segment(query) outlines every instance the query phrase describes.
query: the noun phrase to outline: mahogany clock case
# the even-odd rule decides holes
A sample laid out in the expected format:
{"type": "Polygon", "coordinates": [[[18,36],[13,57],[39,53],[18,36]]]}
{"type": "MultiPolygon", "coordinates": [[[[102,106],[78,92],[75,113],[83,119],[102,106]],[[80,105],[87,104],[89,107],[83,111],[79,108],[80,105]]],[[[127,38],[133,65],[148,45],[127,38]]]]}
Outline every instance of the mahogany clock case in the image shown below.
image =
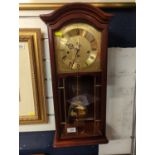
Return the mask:
{"type": "Polygon", "coordinates": [[[48,29],[48,33],[50,53],[51,64],[52,80],[53,94],[55,114],[56,126],[56,130],[54,143],[54,147],[63,147],[83,145],[89,145],[103,143],[107,143],[108,141],[106,137],[106,98],[107,76],[107,57],[108,35],[108,27],[109,21],[112,15],[104,12],[97,8],[87,4],[81,3],[71,3],[73,4],[68,4],[53,12],[49,14],[40,15],[40,17],[47,25],[48,29]],[[100,60],[100,71],[93,70],[88,72],[86,71],[80,70],[76,72],[63,73],[57,71],[57,65],[55,39],[55,33],[65,26],[77,23],[84,23],[90,25],[100,32],[101,35],[100,50],[101,53],[99,58],[100,60]],[[71,88],[78,85],[77,89],[85,94],[91,95],[95,100],[92,101],[91,106],[88,107],[86,111],[84,107],[79,107],[83,110],[82,113],[83,114],[87,113],[86,117],[83,118],[78,116],[74,121],[68,117],[69,105],[68,100],[75,95],[71,88]]]}

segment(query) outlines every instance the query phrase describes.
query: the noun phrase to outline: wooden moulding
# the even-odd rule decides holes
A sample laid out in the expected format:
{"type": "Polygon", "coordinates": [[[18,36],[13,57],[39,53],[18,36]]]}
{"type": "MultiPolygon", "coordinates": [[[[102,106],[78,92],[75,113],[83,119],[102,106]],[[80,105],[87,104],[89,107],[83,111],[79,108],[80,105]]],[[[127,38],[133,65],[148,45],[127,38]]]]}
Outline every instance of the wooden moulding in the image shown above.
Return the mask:
{"type": "Polygon", "coordinates": [[[60,141],[56,138],[57,136],[57,131],[54,136],[54,140],[53,147],[57,148],[66,147],[71,147],[75,146],[88,145],[104,144],[107,144],[108,143],[108,139],[104,136],[100,137],[98,137],[90,138],[92,137],[88,138],[82,138],[74,140],[72,139],[64,140],[60,140],[60,141]]]}
{"type": "MultiPolygon", "coordinates": [[[[54,10],[59,8],[66,4],[67,3],[19,3],[19,10],[54,10]]],[[[96,7],[103,8],[131,8],[136,7],[136,3],[134,2],[107,2],[103,3],[103,2],[101,3],[89,3],[92,5],[96,7]]]]}

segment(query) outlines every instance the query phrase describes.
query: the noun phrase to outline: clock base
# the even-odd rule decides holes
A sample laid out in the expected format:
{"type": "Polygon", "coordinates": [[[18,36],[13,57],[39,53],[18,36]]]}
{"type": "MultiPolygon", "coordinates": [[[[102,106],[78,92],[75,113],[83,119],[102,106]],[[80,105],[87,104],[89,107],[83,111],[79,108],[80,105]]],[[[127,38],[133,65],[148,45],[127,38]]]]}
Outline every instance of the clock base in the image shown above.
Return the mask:
{"type": "Polygon", "coordinates": [[[101,144],[105,144],[108,143],[108,140],[105,136],[95,137],[84,138],[76,139],[60,140],[59,140],[55,137],[57,137],[57,132],[55,132],[54,139],[53,147],[55,148],[68,147],[76,146],[89,145],[101,144]]]}

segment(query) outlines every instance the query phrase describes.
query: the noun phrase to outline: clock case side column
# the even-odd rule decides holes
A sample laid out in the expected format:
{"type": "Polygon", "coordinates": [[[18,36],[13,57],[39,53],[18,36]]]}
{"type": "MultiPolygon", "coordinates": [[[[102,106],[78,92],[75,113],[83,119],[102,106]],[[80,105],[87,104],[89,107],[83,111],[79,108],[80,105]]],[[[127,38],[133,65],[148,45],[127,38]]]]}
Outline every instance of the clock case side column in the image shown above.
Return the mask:
{"type": "Polygon", "coordinates": [[[102,31],[102,37],[101,35],[102,39],[100,40],[104,41],[104,44],[101,44],[101,53],[102,51],[101,55],[102,59],[101,63],[102,71],[102,89],[101,94],[102,98],[101,103],[102,101],[101,106],[102,104],[101,109],[102,112],[101,119],[103,122],[103,132],[105,136],[106,134],[106,112],[107,96],[107,66],[108,60],[107,62],[108,54],[108,30],[109,26],[110,25],[106,24],[105,23],[104,28],[102,31]]]}
{"type": "Polygon", "coordinates": [[[60,109],[58,98],[59,97],[58,94],[58,85],[56,69],[55,63],[56,64],[55,60],[54,49],[54,38],[49,36],[54,35],[54,30],[50,27],[48,27],[48,31],[49,43],[50,53],[51,69],[52,70],[51,73],[52,81],[53,95],[54,105],[55,117],[56,133],[57,131],[56,138],[59,139],[60,135],[57,133],[60,133],[60,124],[59,126],[60,119],[59,114],[61,114],[60,109]]]}

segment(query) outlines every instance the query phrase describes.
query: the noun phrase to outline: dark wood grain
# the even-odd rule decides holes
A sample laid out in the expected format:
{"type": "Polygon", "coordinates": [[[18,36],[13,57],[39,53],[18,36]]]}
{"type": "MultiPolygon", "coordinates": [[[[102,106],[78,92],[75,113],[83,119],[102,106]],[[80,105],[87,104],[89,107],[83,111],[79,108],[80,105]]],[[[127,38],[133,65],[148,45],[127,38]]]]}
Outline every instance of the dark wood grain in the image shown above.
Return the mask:
{"type": "Polygon", "coordinates": [[[53,12],[48,14],[40,15],[40,18],[47,24],[48,30],[49,45],[50,51],[51,66],[52,80],[53,93],[54,105],[56,124],[56,131],[54,143],[54,147],[65,147],[70,146],[89,145],[103,143],[107,143],[108,141],[105,134],[106,128],[106,99],[107,77],[107,57],[108,35],[108,24],[110,19],[113,15],[104,12],[97,8],[87,4],[81,3],[74,3],[72,4],[68,4],[53,12]],[[78,73],[78,76],[89,75],[100,75],[101,77],[101,97],[100,102],[101,100],[100,106],[101,104],[100,110],[99,108],[101,114],[100,119],[102,123],[101,126],[102,136],[94,136],[90,137],[65,139],[61,139],[61,128],[60,124],[61,112],[61,104],[59,99],[60,97],[58,91],[58,82],[59,78],[70,76],[74,76],[77,75],[73,73],[71,74],[58,74],[56,71],[55,46],[54,48],[54,32],[64,26],[71,23],[75,23],[76,22],[81,22],[89,24],[101,31],[101,58],[100,56],[101,62],[101,72],[99,73],[95,72],[87,73],[78,73]]]}
{"type": "Polygon", "coordinates": [[[60,140],[56,138],[57,136],[57,131],[55,134],[54,140],[53,147],[57,148],[66,147],[78,146],[85,145],[91,145],[100,144],[104,144],[108,143],[108,138],[107,140],[106,136],[95,137],[85,138],[78,139],[74,140],[76,139],[61,140],[60,140]]]}

